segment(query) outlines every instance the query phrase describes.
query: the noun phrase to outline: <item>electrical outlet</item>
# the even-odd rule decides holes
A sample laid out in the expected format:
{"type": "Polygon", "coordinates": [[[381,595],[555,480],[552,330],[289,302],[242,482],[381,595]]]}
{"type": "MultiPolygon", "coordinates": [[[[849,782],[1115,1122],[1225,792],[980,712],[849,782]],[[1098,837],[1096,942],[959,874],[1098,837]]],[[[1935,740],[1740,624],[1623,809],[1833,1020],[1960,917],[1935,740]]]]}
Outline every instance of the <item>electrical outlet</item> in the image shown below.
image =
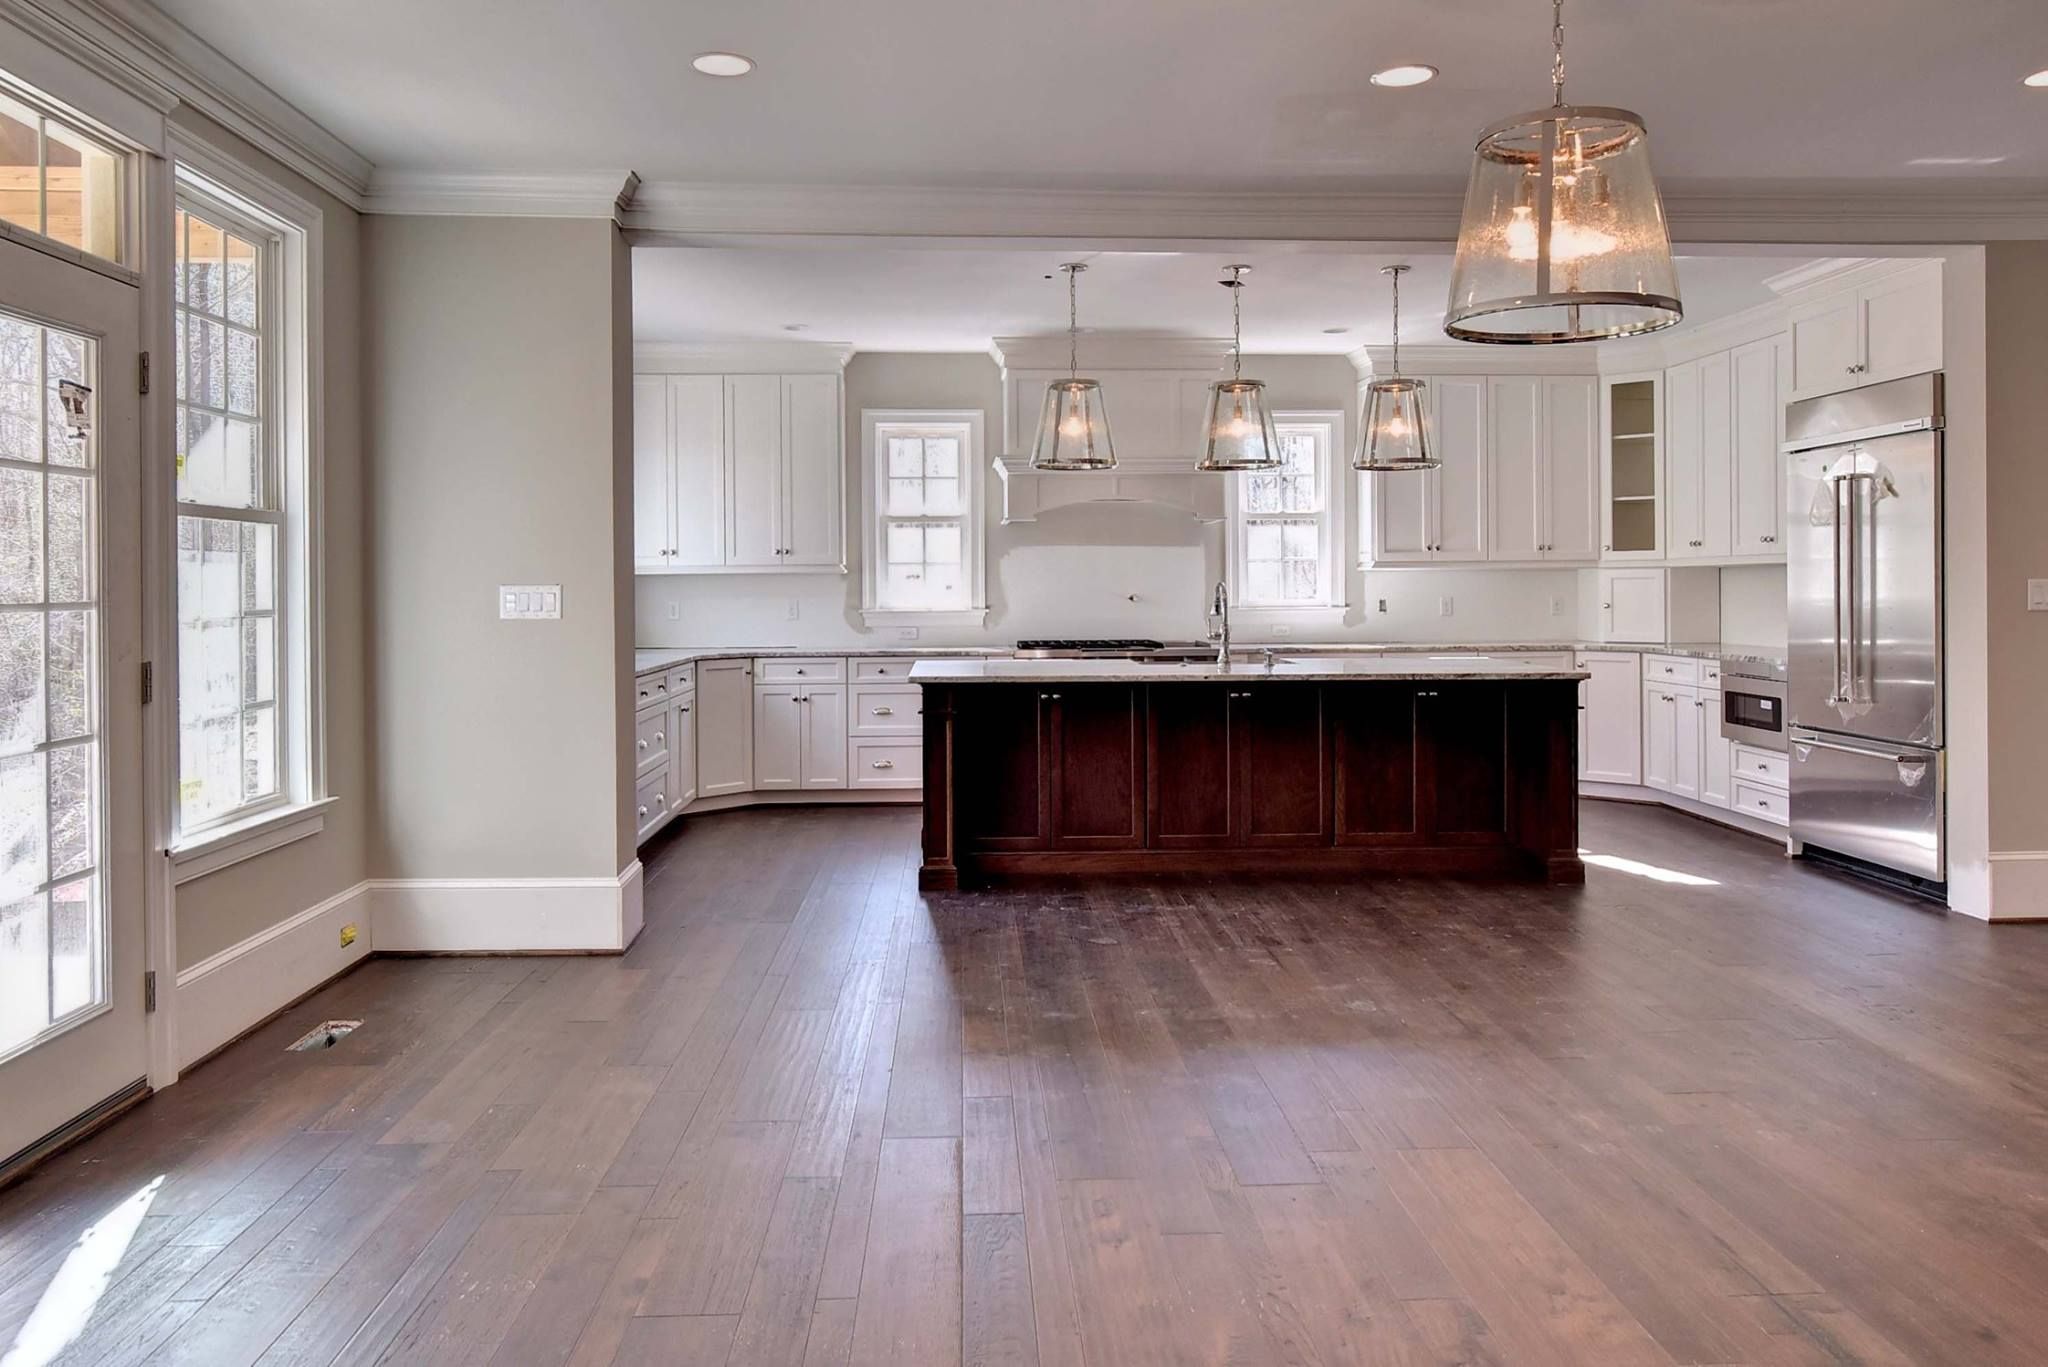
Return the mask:
{"type": "Polygon", "coordinates": [[[680,605],[678,601],[671,600],[666,605],[666,613],[668,620],[675,621],[680,619],[680,605]]]}
{"type": "Polygon", "coordinates": [[[1385,598],[1379,598],[1377,601],[1377,612],[1381,614],[1385,614],[1389,612],[1389,601],[1385,598]]]}
{"type": "Polygon", "coordinates": [[[2027,584],[2027,606],[2029,611],[2048,611],[2048,579],[2028,579],[2027,584]]]}
{"type": "Polygon", "coordinates": [[[907,642],[917,640],[919,636],[919,628],[912,626],[895,628],[895,640],[907,642]]]}
{"type": "Polygon", "coordinates": [[[1561,595],[1553,594],[1549,598],[1549,616],[1554,617],[1561,616],[1563,611],[1563,599],[1561,595]]]}
{"type": "Polygon", "coordinates": [[[1452,616],[1454,608],[1453,598],[1447,594],[1439,597],[1439,613],[1440,617],[1448,618],[1452,616]]]}
{"type": "Polygon", "coordinates": [[[1279,638],[1285,638],[1292,635],[1293,629],[1291,625],[1279,624],[1271,628],[1273,635],[1279,638]]]}
{"type": "Polygon", "coordinates": [[[800,604],[797,598],[789,598],[787,602],[786,621],[799,621],[800,611],[800,604]]]}
{"type": "Polygon", "coordinates": [[[344,924],[340,929],[339,936],[340,947],[345,948],[353,944],[358,937],[358,927],[354,922],[344,924]]]}

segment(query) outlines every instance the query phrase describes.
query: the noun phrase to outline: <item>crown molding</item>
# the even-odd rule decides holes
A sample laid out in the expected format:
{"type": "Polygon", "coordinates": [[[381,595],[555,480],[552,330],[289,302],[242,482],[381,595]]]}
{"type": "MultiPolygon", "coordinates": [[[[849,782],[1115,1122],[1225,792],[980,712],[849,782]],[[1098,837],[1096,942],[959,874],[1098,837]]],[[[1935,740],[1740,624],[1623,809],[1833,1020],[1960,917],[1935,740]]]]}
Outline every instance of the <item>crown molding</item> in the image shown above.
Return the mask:
{"type": "MultiPolygon", "coordinates": [[[[1224,338],[1197,338],[1127,333],[1083,333],[1079,340],[1079,363],[1082,371],[1173,370],[1198,371],[1205,375],[1218,371],[1230,352],[1231,342],[1224,338]]],[[[987,354],[1004,370],[1067,370],[1069,359],[1069,338],[1065,333],[1021,337],[993,337],[987,354]]]]}
{"type": "Polygon", "coordinates": [[[98,72],[133,88],[138,81],[167,94],[260,149],[353,208],[359,208],[371,170],[369,160],[147,0],[0,0],[0,11],[67,40],[72,55],[86,61],[98,72]]]}
{"type": "Polygon", "coordinates": [[[1814,264],[1816,268],[1810,272],[1794,269],[1764,281],[1786,304],[1795,304],[1864,287],[1921,267],[1923,261],[1936,259],[1930,257],[1917,259],[1883,258],[1836,258],[1814,264]]]}
{"type": "Polygon", "coordinates": [[[634,373],[658,374],[801,373],[840,373],[857,351],[845,343],[764,341],[686,342],[637,341],[632,352],[634,373]]]}
{"type": "Polygon", "coordinates": [[[1820,285],[1829,285],[1850,272],[1869,264],[1870,258],[1858,257],[1828,257],[1801,264],[1766,278],[1762,283],[1775,294],[1782,296],[1820,285]]]}
{"type": "MultiPolygon", "coordinates": [[[[1443,342],[1424,344],[1404,344],[1400,350],[1404,374],[1419,376],[1448,375],[1556,375],[1592,377],[1600,370],[1590,347],[1559,346],[1539,347],[1505,347],[1474,343],[1443,342]]],[[[1391,372],[1392,345],[1368,344],[1345,354],[1362,380],[1391,372]]]]}
{"type": "Polygon", "coordinates": [[[639,176],[629,171],[554,173],[492,173],[403,171],[378,168],[371,174],[362,206],[365,212],[379,214],[580,218],[606,218],[618,221],[640,185],[639,176]]]}

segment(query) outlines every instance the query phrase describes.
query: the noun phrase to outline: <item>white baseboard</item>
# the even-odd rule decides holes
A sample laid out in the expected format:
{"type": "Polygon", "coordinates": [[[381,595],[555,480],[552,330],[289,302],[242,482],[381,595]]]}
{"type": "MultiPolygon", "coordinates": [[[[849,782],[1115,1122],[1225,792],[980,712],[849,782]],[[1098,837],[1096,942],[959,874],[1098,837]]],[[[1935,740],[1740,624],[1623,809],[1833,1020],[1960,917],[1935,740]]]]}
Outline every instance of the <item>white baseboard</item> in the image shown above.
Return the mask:
{"type": "Polygon", "coordinates": [[[680,818],[753,806],[798,805],[914,805],[922,802],[922,788],[888,789],[868,789],[834,790],[778,790],[742,792],[698,799],[676,814],[680,818]]]}
{"type": "MultiPolygon", "coordinates": [[[[1983,918],[1992,921],[2034,921],[2048,919],[2048,851],[1994,851],[1989,854],[1990,896],[1983,918]]],[[[1972,915],[1978,914],[1975,907],[1966,905],[1956,908],[1972,915]]]]}
{"type": "Polygon", "coordinates": [[[176,1057],[181,1070],[233,1039],[290,1002],[343,970],[372,949],[373,937],[369,883],[363,881],[185,969],[176,977],[176,1057]],[[360,929],[354,945],[340,947],[340,928],[351,921],[360,929]]]}
{"type": "Polygon", "coordinates": [[[637,860],[617,877],[546,879],[379,879],[371,881],[375,943],[378,952],[420,953],[623,952],[642,926],[642,868],[637,860]]]}

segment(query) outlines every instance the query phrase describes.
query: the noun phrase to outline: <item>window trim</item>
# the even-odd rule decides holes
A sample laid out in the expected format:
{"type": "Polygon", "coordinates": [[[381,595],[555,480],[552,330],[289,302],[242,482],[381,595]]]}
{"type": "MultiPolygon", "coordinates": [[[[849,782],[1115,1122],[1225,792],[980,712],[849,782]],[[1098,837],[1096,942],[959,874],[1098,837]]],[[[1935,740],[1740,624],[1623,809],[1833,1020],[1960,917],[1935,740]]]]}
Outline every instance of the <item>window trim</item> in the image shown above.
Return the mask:
{"type": "MultiPolygon", "coordinates": [[[[279,593],[286,620],[280,697],[286,775],[281,796],[188,829],[183,826],[179,788],[180,729],[174,706],[168,721],[170,756],[163,778],[174,882],[183,883],[323,830],[325,809],[333,803],[326,784],[322,327],[322,211],[305,198],[246,167],[183,129],[172,129],[169,137],[171,212],[188,192],[268,231],[277,246],[278,369],[276,435],[277,517],[285,532],[279,593]]],[[[175,563],[163,567],[167,604],[164,678],[179,678],[175,563]]],[[[180,508],[173,481],[167,480],[165,547],[175,558],[180,508]]],[[[174,260],[167,260],[160,289],[167,318],[175,318],[174,260]]]]}
{"type": "Polygon", "coordinates": [[[976,409],[862,409],[861,414],[862,505],[861,546],[862,572],[862,618],[866,626],[982,626],[988,615],[985,557],[985,411],[976,409]],[[967,439],[962,459],[963,555],[968,579],[969,605],[964,608],[928,609],[885,608],[880,606],[881,546],[881,429],[888,426],[965,427],[967,439]]]}
{"type": "Polygon", "coordinates": [[[1226,478],[1226,551],[1231,607],[1251,613],[1342,615],[1346,610],[1348,562],[1345,558],[1345,463],[1347,414],[1341,409],[1323,410],[1275,410],[1275,429],[1315,427],[1324,429],[1328,446],[1318,475],[1321,488],[1321,592],[1313,602],[1271,603],[1246,599],[1247,512],[1242,495],[1243,477],[1226,478]]]}
{"type": "MultiPolygon", "coordinates": [[[[119,189],[115,228],[116,254],[112,257],[99,255],[24,226],[0,221],[0,237],[129,284],[140,285],[144,279],[139,264],[142,229],[142,165],[145,148],[105,124],[12,73],[0,69],[0,92],[33,111],[42,121],[54,121],[117,160],[119,189]]],[[[47,201],[47,165],[39,162],[39,194],[47,201]]],[[[45,135],[39,131],[39,144],[45,135]]]]}

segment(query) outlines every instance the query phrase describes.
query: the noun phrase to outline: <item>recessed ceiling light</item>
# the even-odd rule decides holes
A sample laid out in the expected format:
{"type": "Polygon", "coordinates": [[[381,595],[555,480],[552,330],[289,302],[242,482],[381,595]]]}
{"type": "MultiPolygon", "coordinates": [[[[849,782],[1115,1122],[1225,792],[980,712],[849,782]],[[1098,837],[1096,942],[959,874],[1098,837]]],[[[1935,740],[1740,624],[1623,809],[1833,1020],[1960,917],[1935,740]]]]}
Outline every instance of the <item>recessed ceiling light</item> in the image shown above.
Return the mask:
{"type": "Polygon", "coordinates": [[[2048,87],[2048,68],[2026,76],[2022,83],[2030,87],[2041,88],[2048,87]]]}
{"type": "Polygon", "coordinates": [[[800,323],[783,324],[783,330],[789,332],[801,332],[807,330],[808,325],[800,323]]]}
{"type": "Polygon", "coordinates": [[[1329,327],[1322,330],[1325,335],[1339,335],[1347,333],[1350,329],[1347,327],[1329,327]]]}
{"type": "Polygon", "coordinates": [[[1399,88],[1419,85],[1430,81],[1439,74],[1438,68],[1427,64],[1401,64],[1374,72],[1369,78],[1371,83],[1378,86],[1399,88]]]}
{"type": "Polygon", "coordinates": [[[714,51],[701,54],[693,58],[692,65],[695,70],[703,74],[721,77],[735,77],[747,74],[754,70],[755,64],[752,59],[736,53],[714,51]]]}

